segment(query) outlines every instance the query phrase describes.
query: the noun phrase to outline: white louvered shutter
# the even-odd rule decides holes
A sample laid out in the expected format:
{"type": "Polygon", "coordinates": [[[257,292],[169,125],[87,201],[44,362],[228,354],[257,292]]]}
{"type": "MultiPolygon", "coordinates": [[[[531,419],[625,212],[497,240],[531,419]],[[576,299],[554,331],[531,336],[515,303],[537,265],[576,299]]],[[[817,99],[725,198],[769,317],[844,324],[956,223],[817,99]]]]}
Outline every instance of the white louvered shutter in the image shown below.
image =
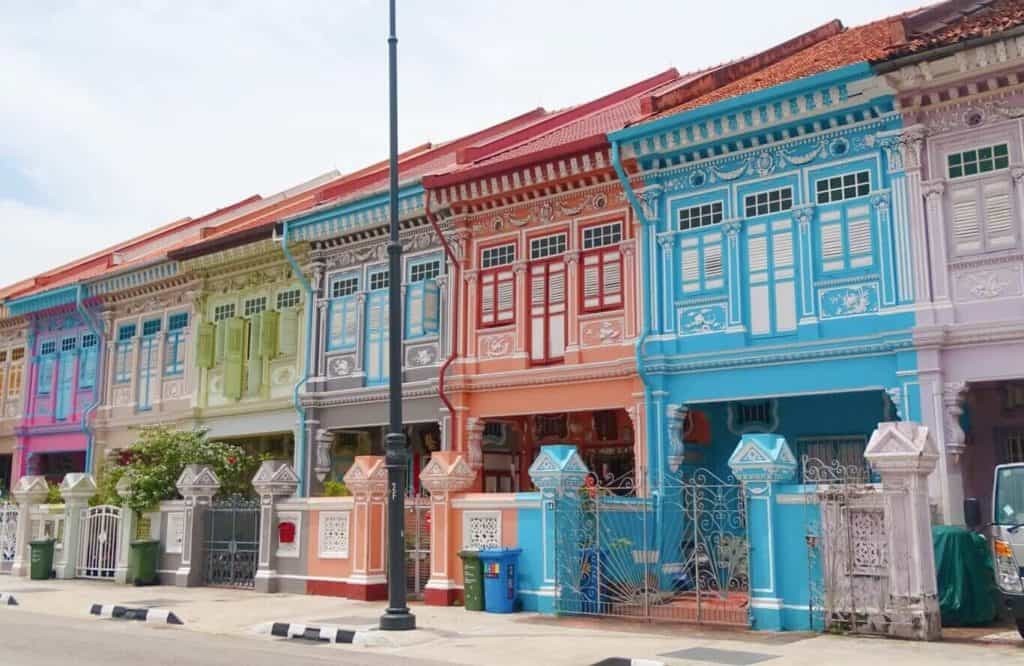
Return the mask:
{"type": "Polygon", "coordinates": [[[985,219],[985,240],[988,248],[994,250],[1010,248],[1016,244],[1011,203],[1012,192],[1009,181],[1004,180],[985,183],[982,187],[982,200],[985,219]]]}
{"type": "Polygon", "coordinates": [[[976,253],[982,249],[982,242],[980,222],[978,214],[977,187],[972,184],[954,187],[951,192],[952,228],[952,237],[954,253],[958,255],[976,253]]]}

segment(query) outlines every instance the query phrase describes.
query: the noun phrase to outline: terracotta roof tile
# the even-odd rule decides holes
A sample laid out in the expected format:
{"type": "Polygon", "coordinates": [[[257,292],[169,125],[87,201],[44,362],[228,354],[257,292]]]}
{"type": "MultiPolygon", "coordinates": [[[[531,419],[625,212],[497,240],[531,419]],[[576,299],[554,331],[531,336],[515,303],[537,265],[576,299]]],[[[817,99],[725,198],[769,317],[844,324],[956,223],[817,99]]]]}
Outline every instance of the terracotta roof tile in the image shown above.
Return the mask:
{"type": "Polygon", "coordinates": [[[908,55],[968,40],[986,37],[1024,24],[1024,3],[1019,0],[952,0],[908,13],[903,20],[907,38],[905,43],[893,47],[886,55],[891,58],[908,55]]]}
{"type": "Polygon", "coordinates": [[[831,37],[810,46],[761,70],[663,112],[654,114],[643,120],[649,120],[677,114],[684,111],[760,90],[849,65],[876,60],[884,57],[892,46],[903,42],[903,31],[898,17],[891,17],[864,25],[847,29],[831,37]]]}

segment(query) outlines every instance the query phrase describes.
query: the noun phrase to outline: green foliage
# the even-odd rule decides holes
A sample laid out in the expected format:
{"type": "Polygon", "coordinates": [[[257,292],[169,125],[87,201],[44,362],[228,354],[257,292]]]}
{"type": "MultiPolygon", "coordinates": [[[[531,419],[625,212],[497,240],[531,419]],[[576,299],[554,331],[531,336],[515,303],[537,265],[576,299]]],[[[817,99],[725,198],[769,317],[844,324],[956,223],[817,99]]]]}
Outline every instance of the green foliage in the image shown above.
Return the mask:
{"type": "Polygon", "coordinates": [[[204,430],[177,431],[161,426],[141,428],[138,440],[131,446],[129,460],[121,469],[130,479],[132,495],[123,503],[138,513],[155,509],[161,501],[178,497],[176,481],[187,464],[202,464],[211,466],[221,483],[220,495],[252,495],[251,480],[260,464],[260,458],[247,455],[242,447],[208,440],[204,430]]]}
{"type": "Polygon", "coordinates": [[[48,486],[48,493],[45,502],[47,504],[63,504],[64,502],[59,489],[59,485],[51,483],[48,486]]]}
{"type": "Polygon", "coordinates": [[[100,471],[98,476],[97,491],[89,501],[90,506],[108,505],[117,506],[122,505],[123,500],[118,493],[116,488],[117,484],[124,475],[128,467],[123,466],[105,465],[100,471]]]}
{"type": "Polygon", "coordinates": [[[336,497],[351,496],[351,493],[347,487],[346,484],[340,481],[329,480],[324,482],[324,496],[331,497],[336,497]]]}

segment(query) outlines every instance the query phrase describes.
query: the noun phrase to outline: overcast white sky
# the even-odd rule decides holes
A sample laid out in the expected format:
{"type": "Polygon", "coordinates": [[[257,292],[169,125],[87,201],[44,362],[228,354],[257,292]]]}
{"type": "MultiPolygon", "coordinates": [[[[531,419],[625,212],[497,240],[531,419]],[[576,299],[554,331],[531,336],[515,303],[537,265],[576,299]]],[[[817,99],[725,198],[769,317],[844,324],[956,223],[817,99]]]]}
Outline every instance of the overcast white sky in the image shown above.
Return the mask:
{"type": "MultiPolygon", "coordinates": [[[[0,0],[0,221],[5,231],[0,247],[0,284],[8,284],[178,218],[199,215],[255,193],[270,194],[335,168],[345,172],[387,157],[386,45],[387,4],[386,0],[133,0],[0,0]]],[[[835,17],[852,26],[921,5],[925,0],[863,0],[842,3],[814,0],[399,0],[400,134],[402,147],[451,138],[538,106],[557,108],[586,100],[674,66],[685,72],[760,50],[835,17]]]]}

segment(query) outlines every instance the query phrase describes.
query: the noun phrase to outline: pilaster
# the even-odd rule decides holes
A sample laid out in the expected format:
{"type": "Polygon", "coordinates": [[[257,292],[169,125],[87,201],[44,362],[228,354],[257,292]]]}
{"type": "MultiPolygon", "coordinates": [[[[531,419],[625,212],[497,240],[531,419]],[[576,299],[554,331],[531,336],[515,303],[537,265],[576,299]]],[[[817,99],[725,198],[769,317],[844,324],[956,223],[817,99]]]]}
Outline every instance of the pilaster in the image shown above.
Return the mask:
{"type": "Polygon", "coordinates": [[[22,476],[17,481],[11,493],[18,505],[18,520],[15,541],[16,550],[10,574],[15,577],[23,577],[28,575],[30,571],[29,543],[32,538],[31,527],[31,514],[33,507],[45,501],[48,494],[48,485],[45,478],[41,476],[22,476]]]}
{"type": "MultiPolygon", "coordinates": [[[[82,543],[82,513],[87,508],[89,499],[96,493],[96,484],[92,475],[83,473],[70,473],[65,476],[60,485],[60,492],[65,504],[64,561],[55,565],[56,577],[60,579],[75,579],[82,543]]],[[[108,538],[118,539],[118,535],[108,535],[108,538]]],[[[120,558],[120,545],[116,558],[120,558]]]]}
{"type": "Polygon", "coordinates": [[[292,465],[282,460],[264,460],[252,481],[253,488],[260,497],[260,519],[258,565],[254,582],[254,589],[259,592],[277,592],[275,553],[277,546],[278,533],[275,512],[275,504],[281,499],[293,496],[299,487],[299,479],[292,465]]]}
{"type": "Polygon", "coordinates": [[[220,482],[212,468],[206,465],[190,464],[182,471],[176,483],[177,489],[183,498],[185,521],[182,534],[182,548],[180,565],[175,574],[175,585],[181,587],[191,587],[203,585],[204,538],[209,508],[213,498],[219,490],[220,482]]]}
{"type": "Polygon", "coordinates": [[[451,605],[457,599],[459,588],[451,573],[458,566],[457,549],[452,528],[452,500],[454,495],[470,488],[476,477],[476,473],[460,453],[452,451],[439,451],[432,454],[429,464],[420,474],[421,483],[429,491],[431,500],[431,567],[430,578],[424,590],[424,602],[430,605],[451,605]]]}
{"type": "Polygon", "coordinates": [[[387,598],[387,584],[385,572],[385,546],[387,473],[384,456],[357,456],[352,466],[343,478],[353,495],[354,501],[352,516],[352,545],[351,549],[352,567],[348,582],[349,597],[366,601],[379,601],[387,598]]]}

